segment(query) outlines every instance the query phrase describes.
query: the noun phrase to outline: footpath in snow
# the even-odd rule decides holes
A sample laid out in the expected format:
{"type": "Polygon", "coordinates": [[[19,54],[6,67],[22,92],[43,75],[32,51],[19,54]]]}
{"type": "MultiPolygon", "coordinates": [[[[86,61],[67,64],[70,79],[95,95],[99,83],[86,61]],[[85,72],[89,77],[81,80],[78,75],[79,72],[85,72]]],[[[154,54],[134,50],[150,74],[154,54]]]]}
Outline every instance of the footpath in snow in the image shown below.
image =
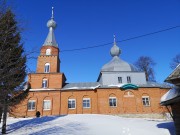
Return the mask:
{"type": "Polygon", "coordinates": [[[107,115],[85,114],[76,114],[76,115],[54,116],[35,118],[8,118],[7,123],[7,133],[10,135],[175,135],[174,132],[174,126],[173,122],[170,121],[156,120],[137,118],[124,118],[116,116],[107,115]]]}

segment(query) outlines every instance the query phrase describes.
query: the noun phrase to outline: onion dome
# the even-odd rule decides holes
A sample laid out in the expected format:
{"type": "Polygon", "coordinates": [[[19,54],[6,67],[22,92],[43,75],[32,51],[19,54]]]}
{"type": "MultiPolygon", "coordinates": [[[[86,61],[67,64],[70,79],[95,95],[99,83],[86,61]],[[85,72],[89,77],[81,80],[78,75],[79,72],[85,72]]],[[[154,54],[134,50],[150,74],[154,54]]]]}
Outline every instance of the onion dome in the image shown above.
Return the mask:
{"type": "Polygon", "coordinates": [[[119,56],[121,52],[120,48],[116,45],[116,41],[115,36],[114,34],[114,44],[110,51],[110,53],[112,57],[117,56],[119,56]]]}
{"type": "Polygon", "coordinates": [[[54,10],[53,12],[54,8],[52,6],[52,15],[51,19],[47,22],[47,27],[49,28],[49,32],[47,37],[45,41],[43,46],[51,46],[58,47],[58,45],[56,41],[54,33],[54,29],[55,29],[57,25],[55,21],[54,20],[54,10]]]}
{"type": "Polygon", "coordinates": [[[136,67],[126,62],[119,58],[120,53],[121,55],[121,51],[120,49],[116,44],[115,35],[114,37],[114,41],[113,46],[110,51],[111,56],[113,57],[111,61],[106,64],[102,67],[101,71],[135,71],[133,72],[138,71],[136,67]]]}

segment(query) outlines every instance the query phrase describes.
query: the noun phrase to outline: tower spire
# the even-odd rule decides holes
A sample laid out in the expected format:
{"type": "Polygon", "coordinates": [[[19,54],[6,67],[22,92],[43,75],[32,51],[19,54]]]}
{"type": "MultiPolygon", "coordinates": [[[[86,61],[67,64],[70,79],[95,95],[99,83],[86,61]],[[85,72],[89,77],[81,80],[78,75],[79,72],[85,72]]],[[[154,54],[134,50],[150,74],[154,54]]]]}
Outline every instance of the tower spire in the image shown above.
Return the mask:
{"type": "Polygon", "coordinates": [[[113,35],[114,39],[114,45],[116,45],[116,38],[115,34],[113,35]]]}
{"type": "Polygon", "coordinates": [[[43,46],[53,46],[58,47],[58,45],[56,41],[54,33],[54,29],[55,29],[57,25],[55,21],[54,20],[54,7],[52,7],[52,13],[51,18],[47,23],[47,27],[49,28],[49,32],[47,37],[45,41],[43,46]]]}
{"type": "Polygon", "coordinates": [[[52,14],[51,19],[54,19],[54,7],[52,7],[52,14]]]}

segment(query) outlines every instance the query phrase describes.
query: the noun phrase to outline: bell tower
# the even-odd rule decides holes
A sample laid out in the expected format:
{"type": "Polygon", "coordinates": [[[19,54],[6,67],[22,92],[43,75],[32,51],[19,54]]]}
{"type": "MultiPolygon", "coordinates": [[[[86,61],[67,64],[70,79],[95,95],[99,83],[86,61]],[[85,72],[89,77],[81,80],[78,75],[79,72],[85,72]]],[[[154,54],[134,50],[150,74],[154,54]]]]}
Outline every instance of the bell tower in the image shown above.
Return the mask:
{"type": "Polygon", "coordinates": [[[54,20],[54,9],[52,6],[52,14],[51,18],[47,23],[47,27],[49,28],[49,32],[45,41],[42,47],[41,46],[40,54],[38,57],[37,62],[37,66],[36,73],[32,73],[28,75],[29,77],[29,83],[31,84],[31,88],[34,89],[57,89],[62,88],[64,83],[66,79],[63,73],[60,72],[60,67],[59,50],[58,45],[56,41],[54,31],[57,25],[55,21],[54,20]]]}
{"type": "Polygon", "coordinates": [[[49,32],[45,41],[41,49],[40,54],[38,58],[37,67],[37,73],[56,73],[60,72],[60,68],[59,51],[58,45],[55,38],[54,31],[57,25],[55,21],[54,20],[54,9],[52,6],[52,14],[51,18],[47,23],[47,27],[49,28],[49,32]]]}

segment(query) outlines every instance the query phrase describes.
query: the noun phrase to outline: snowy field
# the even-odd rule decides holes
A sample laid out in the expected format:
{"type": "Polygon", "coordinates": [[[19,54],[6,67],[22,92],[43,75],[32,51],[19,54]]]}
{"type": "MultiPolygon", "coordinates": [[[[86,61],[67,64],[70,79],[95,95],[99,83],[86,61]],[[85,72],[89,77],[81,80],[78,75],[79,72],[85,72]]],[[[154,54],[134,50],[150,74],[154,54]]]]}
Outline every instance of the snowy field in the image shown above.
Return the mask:
{"type": "Polygon", "coordinates": [[[175,135],[174,132],[174,127],[173,122],[169,121],[157,120],[148,119],[136,118],[124,118],[116,116],[105,115],[87,114],[77,114],[77,115],[55,116],[36,118],[8,118],[7,123],[7,133],[10,135],[65,135],[175,135]]]}

